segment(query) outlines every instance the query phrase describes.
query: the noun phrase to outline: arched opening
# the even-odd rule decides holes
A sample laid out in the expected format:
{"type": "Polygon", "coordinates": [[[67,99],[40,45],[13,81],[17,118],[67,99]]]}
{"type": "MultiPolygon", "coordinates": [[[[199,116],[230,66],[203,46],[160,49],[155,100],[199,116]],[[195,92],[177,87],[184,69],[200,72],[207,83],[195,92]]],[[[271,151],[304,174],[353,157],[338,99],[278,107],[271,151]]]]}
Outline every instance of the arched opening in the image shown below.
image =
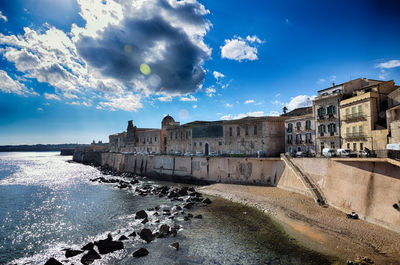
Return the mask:
{"type": "Polygon", "coordinates": [[[205,148],[204,146],[205,150],[204,152],[205,156],[207,156],[209,155],[209,144],[207,143],[205,143],[205,148]]]}

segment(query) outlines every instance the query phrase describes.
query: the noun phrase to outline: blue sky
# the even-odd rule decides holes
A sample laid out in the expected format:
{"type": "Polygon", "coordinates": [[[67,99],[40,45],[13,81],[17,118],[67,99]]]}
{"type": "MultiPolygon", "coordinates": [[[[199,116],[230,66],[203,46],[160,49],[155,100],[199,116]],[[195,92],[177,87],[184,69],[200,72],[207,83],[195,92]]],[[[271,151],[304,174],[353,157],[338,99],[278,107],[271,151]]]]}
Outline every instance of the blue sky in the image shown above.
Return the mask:
{"type": "Polygon", "coordinates": [[[400,2],[387,0],[381,1],[240,1],[152,0],[140,1],[34,0],[0,1],[0,144],[69,143],[87,143],[94,139],[107,141],[109,135],[126,129],[127,121],[132,119],[137,126],[158,128],[164,115],[169,114],[182,123],[198,120],[232,119],[247,116],[278,115],[284,105],[293,108],[309,105],[317,90],[358,77],[400,81],[400,2]]]}

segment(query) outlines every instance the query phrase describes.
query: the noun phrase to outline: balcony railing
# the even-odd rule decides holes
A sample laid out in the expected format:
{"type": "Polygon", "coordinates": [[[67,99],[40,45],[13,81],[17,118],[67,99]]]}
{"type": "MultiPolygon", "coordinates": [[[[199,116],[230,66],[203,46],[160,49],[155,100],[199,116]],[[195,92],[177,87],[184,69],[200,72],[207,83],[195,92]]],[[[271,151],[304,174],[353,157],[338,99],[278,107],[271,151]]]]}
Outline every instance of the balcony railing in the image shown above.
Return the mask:
{"type": "Polygon", "coordinates": [[[305,142],[307,144],[311,144],[314,142],[310,139],[306,139],[305,142]]]}
{"type": "Polygon", "coordinates": [[[317,120],[325,120],[325,117],[321,115],[318,115],[317,120]]]}
{"type": "Polygon", "coordinates": [[[345,115],[344,120],[347,122],[355,121],[364,119],[365,117],[365,115],[361,112],[357,112],[359,113],[355,113],[347,114],[345,115]]]}
{"type": "Polygon", "coordinates": [[[361,138],[365,137],[364,133],[362,132],[353,132],[351,133],[346,133],[346,138],[361,138]]]}
{"type": "Polygon", "coordinates": [[[327,118],[328,120],[332,119],[336,119],[336,116],[334,114],[330,113],[327,114],[327,118]]]}
{"type": "Polygon", "coordinates": [[[287,140],[287,144],[292,144],[294,142],[291,140],[287,140]]]}

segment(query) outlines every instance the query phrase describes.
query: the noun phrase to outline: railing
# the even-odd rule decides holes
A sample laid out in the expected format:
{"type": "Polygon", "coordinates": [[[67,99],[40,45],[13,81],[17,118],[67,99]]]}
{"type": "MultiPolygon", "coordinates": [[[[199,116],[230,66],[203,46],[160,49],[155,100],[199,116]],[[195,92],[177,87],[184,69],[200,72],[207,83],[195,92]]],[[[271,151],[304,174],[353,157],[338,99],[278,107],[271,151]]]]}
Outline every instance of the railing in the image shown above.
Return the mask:
{"type": "Polygon", "coordinates": [[[292,144],[294,142],[292,140],[288,140],[287,143],[288,144],[292,144]]]}
{"type": "Polygon", "coordinates": [[[325,117],[321,115],[320,114],[317,118],[317,120],[325,120],[325,117]]]}
{"type": "Polygon", "coordinates": [[[311,139],[309,140],[306,139],[305,143],[308,144],[312,144],[313,142],[311,139]]]}
{"type": "Polygon", "coordinates": [[[302,144],[303,142],[303,140],[296,140],[295,143],[298,144],[302,144]]]}
{"type": "Polygon", "coordinates": [[[330,113],[327,114],[329,120],[330,119],[336,119],[336,116],[334,114],[330,113]]]}
{"type": "Polygon", "coordinates": [[[345,121],[353,121],[363,119],[365,118],[365,115],[361,112],[356,113],[346,114],[344,118],[345,121]]]}
{"type": "Polygon", "coordinates": [[[362,132],[353,132],[351,133],[346,133],[346,138],[356,138],[365,137],[364,133],[362,132]]]}

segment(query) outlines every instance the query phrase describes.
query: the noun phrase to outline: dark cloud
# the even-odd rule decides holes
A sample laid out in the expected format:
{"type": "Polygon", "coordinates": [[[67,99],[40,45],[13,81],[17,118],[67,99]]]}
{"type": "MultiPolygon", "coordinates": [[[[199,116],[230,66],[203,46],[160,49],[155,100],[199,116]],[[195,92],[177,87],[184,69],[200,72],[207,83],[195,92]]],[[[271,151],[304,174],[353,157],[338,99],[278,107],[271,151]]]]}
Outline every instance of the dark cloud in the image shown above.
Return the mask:
{"type": "MultiPolygon", "coordinates": [[[[168,93],[186,93],[193,92],[203,83],[205,74],[201,66],[204,60],[208,59],[209,55],[199,44],[194,42],[183,29],[175,26],[160,15],[155,14],[150,18],[125,18],[120,24],[108,26],[98,38],[88,37],[82,37],[76,45],[78,52],[87,62],[91,66],[100,71],[102,75],[116,79],[124,83],[129,87],[137,81],[143,83],[149,91],[153,92],[161,90],[168,93]],[[140,73],[140,66],[145,62],[151,67],[151,74],[147,76],[140,73]],[[159,82],[150,82],[154,75],[159,82]]],[[[165,9],[169,10],[174,17],[192,25],[206,25],[206,21],[197,9],[199,5],[187,4],[174,8],[164,1],[159,1],[165,9]]]]}

